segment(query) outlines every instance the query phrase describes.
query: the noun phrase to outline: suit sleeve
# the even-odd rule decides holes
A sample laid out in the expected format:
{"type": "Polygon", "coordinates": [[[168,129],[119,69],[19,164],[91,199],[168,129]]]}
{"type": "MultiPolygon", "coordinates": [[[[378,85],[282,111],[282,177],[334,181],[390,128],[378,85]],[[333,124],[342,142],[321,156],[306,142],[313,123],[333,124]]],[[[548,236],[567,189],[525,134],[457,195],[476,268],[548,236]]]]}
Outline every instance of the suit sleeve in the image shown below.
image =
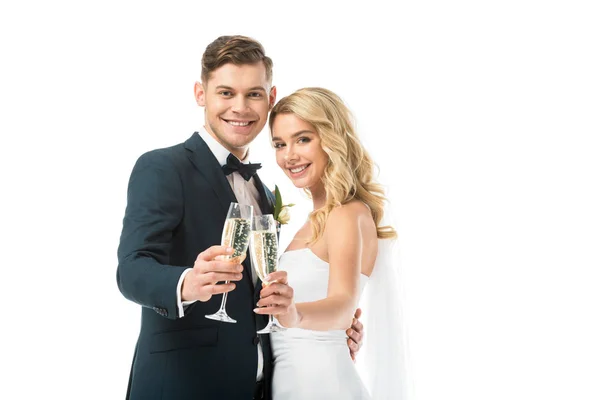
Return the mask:
{"type": "Polygon", "coordinates": [[[175,167],[166,154],[156,150],[140,157],[133,168],[129,182],[127,194],[127,203],[118,252],[117,284],[121,292],[126,298],[143,306],[152,308],[161,315],[173,319],[178,318],[178,312],[176,291],[180,276],[190,266],[177,266],[169,265],[173,233],[182,220],[184,203],[181,179],[175,167]]]}

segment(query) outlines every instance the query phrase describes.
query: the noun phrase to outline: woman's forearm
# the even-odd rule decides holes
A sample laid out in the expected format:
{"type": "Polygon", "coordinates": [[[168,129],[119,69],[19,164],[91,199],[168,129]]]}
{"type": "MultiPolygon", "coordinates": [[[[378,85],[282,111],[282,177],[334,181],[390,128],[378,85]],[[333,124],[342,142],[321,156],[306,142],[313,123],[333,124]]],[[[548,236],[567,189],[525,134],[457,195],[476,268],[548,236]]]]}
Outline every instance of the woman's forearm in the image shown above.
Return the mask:
{"type": "Polygon", "coordinates": [[[356,306],[356,302],[353,296],[343,296],[333,296],[322,300],[311,302],[297,303],[296,306],[300,319],[297,327],[303,329],[323,331],[328,330],[340,330],[347,329],[351,324],[356,306]]]}

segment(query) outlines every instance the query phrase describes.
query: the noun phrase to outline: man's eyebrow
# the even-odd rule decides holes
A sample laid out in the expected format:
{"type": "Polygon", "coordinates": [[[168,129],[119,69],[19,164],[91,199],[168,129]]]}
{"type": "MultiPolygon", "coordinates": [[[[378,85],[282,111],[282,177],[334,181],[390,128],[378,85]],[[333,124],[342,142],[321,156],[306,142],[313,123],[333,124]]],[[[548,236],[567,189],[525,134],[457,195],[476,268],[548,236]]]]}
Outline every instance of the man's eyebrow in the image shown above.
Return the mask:
{"type": "MultiPolygon", "coordinates": [[[[310,134],[314,134],[314,132],[310,130],[301,130],[295,133],[290,137],[294,138],[297,137],[303,134],[309,133],[310,134]]],[[[275,137],[276,136],[272,137],[273,142],[275,140],[283,140],[279,137],[275,137]]]]}
{"type": "MultiPolygon", "coordinates": [[[[228,90],[235,91],[235,89],[229,86],[225,85],[219,85],[214,89],[224,89],[228,90]]],[[[266,91],[263,87],[259,86],[254,86],[256,87],[249,88],[248,91],[261,91],[266,92],[266,91]]]]}

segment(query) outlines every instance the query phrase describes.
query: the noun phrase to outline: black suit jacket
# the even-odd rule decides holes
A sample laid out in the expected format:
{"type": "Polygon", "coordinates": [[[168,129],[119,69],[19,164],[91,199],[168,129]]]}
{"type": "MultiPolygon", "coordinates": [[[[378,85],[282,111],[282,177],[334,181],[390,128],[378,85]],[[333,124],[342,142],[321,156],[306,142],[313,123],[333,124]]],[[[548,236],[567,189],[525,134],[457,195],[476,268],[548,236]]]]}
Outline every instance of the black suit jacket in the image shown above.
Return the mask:
{"type": "MultiPolygon", "coordinates": [[[[226,399],[251,400],[255,386],[257,366],[257,342],[261,342],[264,358],[265,387],[269,389],[272,370],[269,335],[257,335],[256,331],[266,325],[266,317],[257,315],[252,311],[258,299],[260,285],[255,289],[251,279],[249,256],[244,263],[244,276],[227,298],[227,313],[238,322],[233,324],[209,320],[204,316],[218,311],[222,296],[218,295],[205,302],[196,302],[187,308],[184,318],[178,318],[176,291],[178,281],[183,271],[192,266],[198,254],[211,246],[220,244],[222,230],[230,202],[237,200],[215,157],[198,134],[194,133],[186,142],[169,148],[155,150],[142,155],[135,164],[129,181],[127,203],[118,253],[117,283],[125,298],[142,305],[141,331],[136,346],[126,398],[133,400],[171,399],[175,400],[226,399]]],[[[275,196],[256,178],[261,199],[262,213],[272,213],[275,196]]]]}

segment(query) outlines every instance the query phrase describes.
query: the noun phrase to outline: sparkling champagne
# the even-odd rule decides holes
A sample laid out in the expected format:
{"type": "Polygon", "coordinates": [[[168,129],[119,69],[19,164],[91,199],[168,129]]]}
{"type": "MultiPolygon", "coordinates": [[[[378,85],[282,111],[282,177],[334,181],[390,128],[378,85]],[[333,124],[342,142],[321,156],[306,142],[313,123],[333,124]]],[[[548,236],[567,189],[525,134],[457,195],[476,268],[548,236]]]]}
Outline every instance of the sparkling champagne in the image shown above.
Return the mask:
{"type": "Polygon", "coordinates": [[[267,275],[273,272],[277,271],[278,253],[277,236],[275,232],[269,231],[252,231],[251,255],[253,268],[254,268],[259,278],[264,282],[267,275]]]}
{"type": "Polygon", "coordinates": [[[239,218],[228,218],[226,221],[223,231],[221,244],[224,246],[232,247],[234,251],[232,255],[225,259],[231,259],[238,258],[240,264],[245,258],[249,243],[250,231],[250,220],[239,218]]]}

